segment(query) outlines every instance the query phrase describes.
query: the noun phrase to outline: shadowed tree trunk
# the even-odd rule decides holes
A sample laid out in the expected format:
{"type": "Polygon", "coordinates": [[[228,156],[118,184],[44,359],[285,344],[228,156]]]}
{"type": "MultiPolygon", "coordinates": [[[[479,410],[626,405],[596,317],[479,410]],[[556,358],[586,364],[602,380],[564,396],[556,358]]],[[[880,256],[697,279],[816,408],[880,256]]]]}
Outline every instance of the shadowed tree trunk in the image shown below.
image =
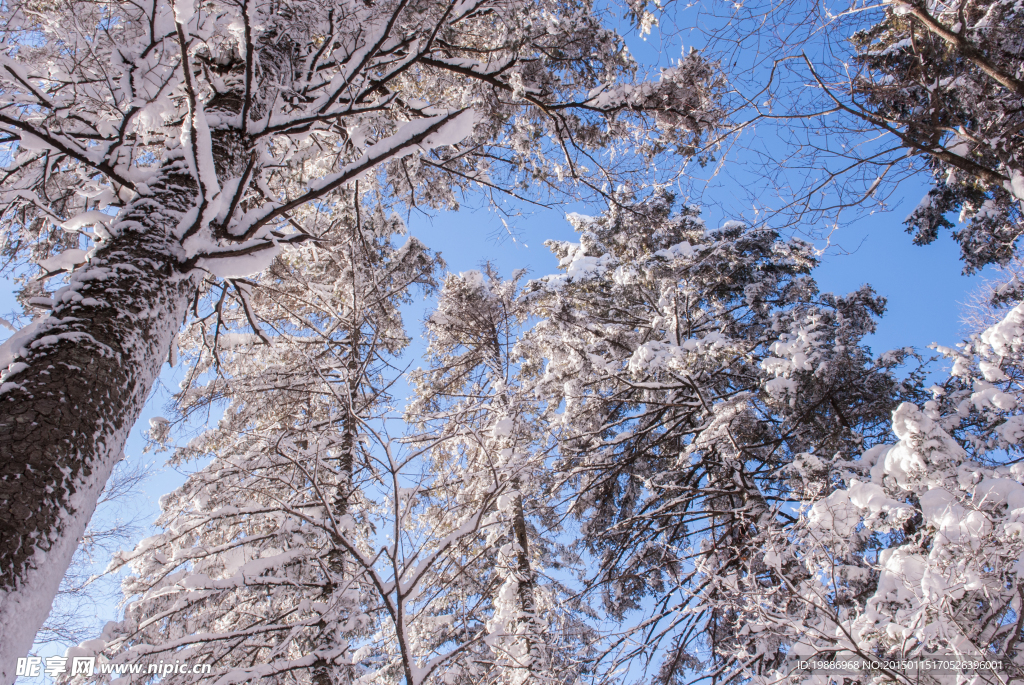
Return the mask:
{"type": "Polygon", "coordinates": [[[116,462],[121,458],[126,438],[139,415],[198,285],[195,277],[186,272],[168,235],[191,205],[194,193],[191,177],[169,173],[150,197],[138,197],[117,224],[108,246],[72,276],[70,285],[56,292],[52,315],[17,333],[7,344],[13,364],[0,391],[0,684],[15,681],[14,662],[30,650],[36,630],[51,608],[43,598],[52,598],[94,510],[96,502],[116,462]]]}
{"type": "MultiPolygon", "coordinates": [[[[534,594],[536,579],[529,559],[529,539],[522,493],[517,493],[513,506],[513,536],[517,546],[515,575],[518,581],[518,599],[521,616],[516,627],[518,633],[522,624],[526,624],[520,638],[522,642],[521,663],[513,664],[513,669],[520,671],[520,676],[525,679],[532,678],[543,655],[537,642],[536,607],[534,594]]],[[[520,485],[517,480],[514,486],[518,489],[520,485]]]]}

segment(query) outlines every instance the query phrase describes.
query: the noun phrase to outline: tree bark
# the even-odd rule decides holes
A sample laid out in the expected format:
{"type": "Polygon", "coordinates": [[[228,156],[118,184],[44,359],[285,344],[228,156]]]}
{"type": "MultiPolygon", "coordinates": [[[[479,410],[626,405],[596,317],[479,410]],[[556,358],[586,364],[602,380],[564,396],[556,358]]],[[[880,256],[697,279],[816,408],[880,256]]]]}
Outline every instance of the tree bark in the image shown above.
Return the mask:
{"type": "MultiPolygon", "coordinates": [[[[512,666],[516,669],[521,669],[528,680],[533,677],[537,660],[540,655],[536,641],[536,609],[534,593],[536,581],[530,562],[529,553],[529,539],[522,494],[516,493],[513,508],[513,536],[518,548],[516,554],[517,565],[515,571],[518,582],[518,595],[521,617],[516,628],[522,642],[523,661],[512,666]],[[525,631],[519,632],[524,623],[525,631]]],[[[520,485],[517,479],[515,486],[518,491],[520,485]]]]}
{"type": "MultiPolygon", "coordinates": [[[[356,404],[359,394],[361,377],[360,372],[361,361],[359,355],[360,329],[354,289],[352,315],[357,321],[350,327],[349,338],[347,392],[345,414],[342,423],[343,430],[340,454],[338,460],[339,481],[338,488],[333,501],[333,516],[339,521],[348,514],[353,487],[354,454],[358,432],[357,409],[356,404]]],[[[349,578],[345,565],[345,551],[336,541],[329,555],[329,568],[334,577],[330,578],[332,592],[336,590],[339,584],[343,587],[349,578]]],[[[323,659],[319,659],[314,666],[312,677],[313,685],[336,685],[332,679],[330,666],[323,659]]],[[[351,673],[348,673],[345,682],[352,682],[351,673]]],[[[357,614],[359,606],[352,606],[351,610],[357,614]]],[[[327,637],[327,643],[334,639],[332,635],[327,637]]]]}
{"type": "Polygon", "coordinates": [[[55,294],[52,315],[15,334],[6,346],[14,359],[0,386],[0,685],[14,682],[16,660],[30,650],[36,631],[46,618],[56,592],[113,466],[121,459],[126,438],[141,411],[197,288],[197,280],[180,261],[181,250],[170,234],[193,203],[195,188],[192,178],[179,172],[167,174],[149,197],[136,197],[117,220],[111,240],[55,294]]]}

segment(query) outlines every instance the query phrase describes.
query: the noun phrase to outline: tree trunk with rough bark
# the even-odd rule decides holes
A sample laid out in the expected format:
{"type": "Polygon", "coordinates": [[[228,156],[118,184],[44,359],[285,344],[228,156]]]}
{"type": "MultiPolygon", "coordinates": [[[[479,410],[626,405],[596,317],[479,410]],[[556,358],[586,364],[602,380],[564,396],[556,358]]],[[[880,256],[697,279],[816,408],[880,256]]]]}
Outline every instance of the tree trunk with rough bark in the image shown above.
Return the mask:
{"type": "MultiPolygon", "coordinates": [[[[339,483],[333,502],[333,515],[337,521],[348,514],[353,487],[354,452],[358,435],[358,421],[355,413],[357,409],[356,404],[359,396],[361,376],[360,372],[361,360],[359,355],[360,327],[357,323],[351,327],[349,334],[347,397],[340,398],[347,402],[344,415],[341,448],[338,460],[339,483]]],[[[331,590],[335,590],[349,580],[345,562],[345,551],[336,541],[329,555],[329,569],[333,575],[331,590]]],[[[331,679],[331,670],[327,663],[320,658],[315,665],[312,678],[314,685],[336,685],[331,679]]],[[[353,293],[352,315],[356,318],[358,311],[356,297],[353,293]]],[[[351,682],[353,675],[349,666],[350,671],[347,675],[346,682],[351,682]]],[[[352,606],[352,610],[358,613],[358,606],[352,606]]]]}
{"type": "Polygon", "coordinates": [[[37,629],[44,622],[56,591],[115,463],[122,458],[125,441],[144,405],[198,286],[180,258],[181,249],[170,235],[183,214],[191,207],[195,191],[192,178],[173,172],[146,197],[138,197],[123,211],[107,245],[71,276],[70,283],[55,294],[52,314],[17,333],[4,345],[13,363],[0,388],[0,684],[14,682],[16,660],[29,652],[37,629]]]}
{"type": "MultiPolygon", "coordinates": [[[[522,615],[520,622],[526,624],[526,630],[521,634],[523,662],[513,665],[513,669],[522,670],[521,676],[528,680],[533,677],[541,655],[537,641],[537,626],[535,620],[536,607],[534,594],[536,581],[530,562],[529,553],[529,539],[522,494],[520,493],[515,496],[513,507],[513,529],[514,539],[517,545],[515,574],[518,581],[518,591],[519,609],[522,615]]],[[[518,490],[520,486],[517,479],[515,486],[518,490]]],[[[520,627],[516,626],[518,632],[520,627]]]]}

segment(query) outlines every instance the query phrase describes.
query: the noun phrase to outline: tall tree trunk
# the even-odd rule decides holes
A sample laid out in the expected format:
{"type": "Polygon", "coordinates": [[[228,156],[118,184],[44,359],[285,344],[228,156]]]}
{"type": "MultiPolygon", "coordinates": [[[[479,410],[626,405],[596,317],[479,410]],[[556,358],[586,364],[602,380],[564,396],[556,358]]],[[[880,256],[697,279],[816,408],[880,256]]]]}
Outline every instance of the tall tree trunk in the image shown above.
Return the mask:
{"type": "MultiPolygon", "coordinates": [[[[517,674],[523,682],[531,678],[537,668],[539,659],[543,656],[537,643],[537,627],[535,599],[534,595],[536,580],[529,560],[529,537],[521,492],[516,494],[513,506],[513,529],[514,539],[517,545],[515,574],[518,581],[518,592],[519,608],[521,616],[515,627],[520,636],[523,657],[520,663],[512,665],[514,669],[522,671],[517,674]]],[[[519,482],[515,481],[515,487],[519,489],[519,482]]]]}
{"type": "Polygon", "coordinates": [[[72,275],[70,285],[57,292],[52,315],[15,334],[5,347],[13,354],[13,362],[0,387],[0,685],[14,682],[16,660],[30,650],[36,631],[45,620],[60,583],[115,463],[122,457],[125,441],[144,405],[197,288],[197,277],[183,271],[178,256],[182,250],[168,236],[194,198],[194,184],[189,176],[171,172],[149,197],[137,197],[118,219],[113,238],[86,266],[72,275]]]}
{"type": "MultiPolygon", "coordinates": [[[[345,413],[342,422],[342,440],[338,463],[339,478],[338,489],[333,501],[334,517],[340,519],[348,514],[353,485],[354,455],[359,428],[356,413],[361,381],[359,348],[361,337],[359,311],[353,282],[353,304],[351,314],[355,320],[349,331],[349,346],[347,367],[347,405],[342,409],[345,413]]],[[[337,583],[344,589],[346,583],[352,581],[345,567],[345,552],[337,541],[329,554],[329,569],[335,577],[331,586],[333,592],[337,589],[337,583]]],[[[314,666],[312,678],[314,685],[340,685],[332,680],[330,666],[321,658],[314,666]]],[[[352,682],[351,668],[344,675],[344,682],[352,682]]],[[[358,606],[354,606],[349,609],[358,612],[358,606]]],[[[330,634],[328,641],[336,638],[330,634]]]]}

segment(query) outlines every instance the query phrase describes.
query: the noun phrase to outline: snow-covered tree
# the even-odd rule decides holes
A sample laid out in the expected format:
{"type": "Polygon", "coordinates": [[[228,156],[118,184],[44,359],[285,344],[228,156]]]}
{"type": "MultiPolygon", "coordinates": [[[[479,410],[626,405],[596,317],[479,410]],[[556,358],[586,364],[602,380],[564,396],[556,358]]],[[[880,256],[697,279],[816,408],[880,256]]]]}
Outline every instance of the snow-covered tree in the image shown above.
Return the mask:
{"type": "MultiPolygon", "coordinates": [[[[174,451],[172,462],[211,459],[180,488],[162,499],[161,533],[142,541],[133,552],[116,557],[114,567],[130,563],[132,574],[123,585],[129,603],[123,621],[108,625],[100,639],[83,643],[73,654],[90,650],[118,664],[147,659],[183,659],[210,664],[230,683],[265,677],[284,682],[340,683],[394,667],[392,656],[371,637],[383,623],[380,578],[373,576],[375,528],[389,501],[380,496],[382,472],[369,448],[367,423],[387,411],[389,366],[407,341],[398,307],[409,299],[412,286],[432,287],[437,260],[413,237],[397,248],[392,241],[405,230],[400,221],[381,212],[359,214],[352,203],[337,203],[330,213],[322,207],[316,242],[286,249],[259,279],[210,284],[208,316],[197,316],[178,342],[192,366],[177,400],[183,418],[213,410],[219,403],[229,403],[218,425],[174,451]]],[[[155,441],[168,439],[169,423],[156,419],[149,434],[155,441]]]]}
{"type": "Polygon", "coordinates": [[[419,438],[434,441],[429,467],[437,479],[432,486],[424,518],[438,530],[458,523],[450,514],[494,491],[499,493],[477,537],[467,538],[457,552],[459,562],[435,581],[461,616],[472,617],[464,629],[477,631],[481,639],[449,671],[451,683],[573,683],[589,672],[595,631],[587,621],[592,612],[567,590],[557,574],[575,561],[575,555],[559,540],[558,512],[550,500],[550,453],[552,446],[531,384],[537,369],[529,363],[531,356],[520,348],[529,313],[517,290],[522,271],[505,282],[489,264],[483,273],[475,270],[447,277],[437,308],[427,319],[429,369],[416,372],[417,399],[408,412],[408,418],[430,429],[419,438]]]}
{"type": "MultiPolygon", "coordinates": [[[[161,532],[114,561],[134,570],[124,586],[128,606],[124,619],[70,652],[70,656],[92,654],[116,664],[158,659],[210,664],[222,684],[260,679],[307,683],[464,683],[487,671],[489,682],[524,682],[546,664],[571,660],[571,655],[546,649],[547,621],[569,621],[544,590],[537,589],[531,559],[551,555],[529,535],[523,493],[528,472],[521,452],[539,431],[524,420],[475,406],[448,413],[440,431],[402,440],[389,436],[395,358],[407,342],[398,308],[414,285],[431,286],[437,261],[413,238],[397,249],[392,239],[403,230],[399,220],[339,203],[312,244],[286,249],[260,278],[210,282],[208,315],[198,315],[179,341],[192,367],[176,402],[184,419],[229,403],[219,424],[176,450],[173,461],[210,457],[211,461],[162,502],[161,532]]],[[[158,419],[149,433],[154,440],[168,440],[171,424],[158,419]]],[[[192,673],[163,676],[184,683],[205,677],[192,673]]],[[[452,300],[449,278],[441,303],[452,300]]],[[[442,420],[435,411],[421,423],[442,420]]]]}
{"type": "Polygon", "coordinates": [[[658,81],[637,84],[635,64],[618,35],[604,27],[590,2],[533,0],[226,1],[158,0],[142,3],[16,0],[0,8],[1,143],[5,146],[0,244],[7,266],[36,262],[42,274],[22,292],[24,304],[52,310],[15,334],[0,351],[0,679],[9,679],[12,660],[28,650],[32,624],[40,625],[90,514],[206,273],[226,278],[250,275],[267,266],[282,246],[307,241],[314,234],[308,224],[333,193],[373,190],[383,201],[438,208],[456,206],[461,193],[472,187],[519,194],[533,188],[597,193],[648,157],[670,150],[689,155],[720,116],[712,99],[718,84],[713,67],[695,54],[662,71],[658,81]],[[600,163],[592,152],[624,142],[600,163]]]}
{"type": "Polygon", "coordinates": [[[730,675],[759,683],[816,682],[824,674],[800,668],[800,660],[914,660],[919,667],[881,666],[850,669],[846,677],[892,682],[1006,682],[1019,679],[1024,669],[1024,653],[1019,644],[1024,635],[1024,584],[1021,577],[1024,471],[1018,463],[1022,449],[1021,381],[1024,349],[1024,305],[1017,305],[1003,319],[956,349],[940,349],[953,364],[949,380],[932,388],[935,397],[921,405],[903,403],[892,414],[893,443],[876,445],[854,459],[805,454],[788,468],[800,520],[784,534],[764,539],[767,574],[735,573],[727,577],[708,574],[708,583],[720,591],[707,595],[708,605],[728,615],[735,638],[718,645],[722,668],[730,675]],[[999,668],[955,669],[929,666],[927,662],[962,660],[1000,663],[999,668]]]}
{"type": "Polygon", "coordinates": [[[952,2],[901,0],[887,3],[884,20],[852,37],[864,72],[853,81],[853,100],[842,105],[893,137],[913,155],[925,155],[934,186],[906,221],[918,244],[934,242],[940,230],[956,226],[947,215],[958,211],[963,226],[952,233],[961,246],[966,269],[973,270],[993,262],[1006,263],[1014,254],[1018,237],[1023,231],[1020,203],[1024,198],[1024,120],[1020,109],[1024,101],[1024,80],[1019,68],[1024,52],[1018,27],[1024,15],[1020,6],[1003,0],[956,0],[952,2]]]}
{"type": "MultiPolygon", "coordinates": [[[[1005,264],[1015,252],[1022,231],[1022,109],[1024,89],[1020,35],[1021,6],[1009,0],[886,0],[879,2],[802,0],[686,3],[669,0],[625,0],[640,31],[657,23],[662,36],[680,37],[723,66],[730,88],[723,104],[734,113],[729,122],[735,145],[725,160],[736,183],[730,190],[740,201],[729,207],[733,214],[755,210],[754,217],[780,228],[789,225],[817,237],[877,210],[894,209],[907,199],[898,187],[918,194],[918,183],[932,186],[904,223],[917,244],[929,244],[948,228],[960,246],[965,269],[972,272],[992,263],[1005,264]]],[[[842,233],[829,236],[843,244],[842,233]]]]}
{"type": "MultiPolygon", "coordinates": [[[[574,682],[632,678],[675,684],[696,677],[747,678],[786,675],[800,639],[811,639],[814,610],[792,618],[800,587],[829,582],[820,569],[836,548],[807,531],[833,530],[859,560],[844,561],[852,590],[830,594],[839,604],[871,582],[871,550],[903,541],[888,528],[864,544],[851,510],[832,505],[859,502],[849,473],[865,474],[883,453],[900,400],[924,402],[917,370],[901,381],[894,373],[911,356],[905,349],[873,358],[862,338],[872,331],[885,303],[867,287],[843,297],[820,293],[808,272],[815,264],[811,245],[733,222],[711,231],[692,208],[674,213],[670,196],[634,204],[628,198],[597,218],[573,216],[579,243],[551,242],[562,272],[520,285],[522,272],[502,281],[493,268],[447,276],[435,309],[427,318],[427,367],[414,372],[415,398],[396,433],[390,386],[398,378],[394,360],[407,342],[398,308],[413,285],[432,286],[437,261],[378,206],[371,211],[344,193],[306,219],[315,240],[285,249],[260,278],[209,279],[180,345],[192,367],[178,399],[182,419],[227,407],[218,425],[177,449],[174,460],[212,459],[163,503],[162,532],[116,562],[132,564],[126,617],[71,654],[96,653],[119,664],[159,658],[212,664],[223,684],[265,678],[319,684],[330,682],[423,684],[574,682]]],[[[898,411],[900,435],[936,434],[928,420],[980,454],[1010,447],[1023,432],[1011,386],[1017,382],[1016,355],[1024,354],[1024,308],[967,347],[941,351],[954,359],[956,374],[923,414],[905,402],[898,411]]],[[[870,501],[909,537],[914,517],[891,494],[870,501]]],[[[156,421],[150,435],[166,441],[170,424],[156,421]]],[[[992,625],[1005,626],[1011,614],[1000,608],[992,625]]],[[[201,676],[172,674],[173,681],[192,682],[201,676]]]]}
{"type": "Polygon", "coordinates": [[[639,211],[612,211],[596,218],[574,216],[580,242],[551,242],[563,272],[530,282],[523,299],[542,320],[527,333],[522,349],[529,350],[539,371],[534,391],[546,401],[546,416],[559,442],[554,491],[569,502],[569,513],[581,520],[584,547],[595,568],[583,591],[600,597],[607,616],[625,622],[605,641],[603,654],[609,674],[632,663],[660,683],[681,682],[715,644],[731,634],[727,616],[694,608],[707,589],[706,570],[725,577],[759,561],[765,533],[797,521],[779,505],[789,497],[785,472],[805,452],[850,457],[887,435],[889,412],[904,389],[892,372],[907,354],[902,351],[874,359],[862,342],[885,305],[868,287],[842,297],[820,293],[808,272],[815,262],[811,246],[796,240],[786,241],[770,230],[732,223],[709,231],[691,207],[675,215],[668,197],[647,201],[639,211]]]}
{"type": "Polygon", "coordinates": [[[36,635],[35,644],[49,648],[58,645],[67,648],[93,636],[102,626],[99,608],[115,605],[120,595],[118,578],[102,574],[103,566],[113,554],[138,540],[143,532],[143,520],[139,513],[141,485],[152,473],[151,465],[135,460],[125,459],[117,464],[97,505],[97,510],[65,575],[46,621],[36,635]]]}

